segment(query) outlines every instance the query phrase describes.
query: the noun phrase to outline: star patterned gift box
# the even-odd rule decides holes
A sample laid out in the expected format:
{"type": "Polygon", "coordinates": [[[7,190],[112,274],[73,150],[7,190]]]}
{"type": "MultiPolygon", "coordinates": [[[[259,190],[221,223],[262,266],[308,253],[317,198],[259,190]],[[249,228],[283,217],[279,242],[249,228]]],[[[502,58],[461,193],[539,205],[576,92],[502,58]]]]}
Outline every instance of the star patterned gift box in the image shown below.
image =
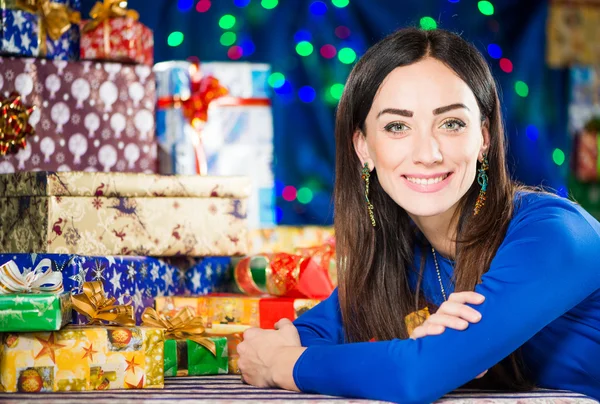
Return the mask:
{"type": "Polygon", "coordinates": [[[229,256],[244,255],[247,249],[246,200],[249,190],[249,180],[243,177],[167,176],[126,173],[48,172],[28,173],[0,174],[0,253],[66,253],[93,256],[124,255],[153,256],[229,256]]]}
{"type": "Polygon", "coordinates": [[[24,2],[20,5],[16,0],[0,1],[0,53],[29,57],[38,57],[59,60],[77,60],[79,56],[80,38],[79,19],[80,0],[53,0],[39,1],[32,5],[31,2],[24,2]],[[44,2],[49,3],[50,8],[56,14],[46,14],[44,2]]]}
{"type": "MultiPolygon", "coordinates": [[[[53,271],[62,273],[64,290],[68,292],[81,293],[84,281],[102,281],[107,295],[116,298],[119,305],[130,301],[134,308],[137,324],[141,323],[141,316],[144,309],[153,306],[155,297],[160,296],[180,295],[185,293],[185,267],[172,265],[160,259],[149,257],[125,256],[106,256],[94,257],[64,254],[0,254],[0,265],[11,260],[24,271],[34,268],[45,259],[49,259],[53,271]]],[[[83,324],[87,323],[84,316],[77,313],[73,319],[70,315],[68,323],[72,321],[78,324],[83,324]]],[[[200,285],[210,291],[209,281],[205,278],[200,285]]],[[[0,306],[2,301],[2,295],[0,295],[0,306]]]]}
{"type": "Polygon", "coordinates": [[[158,328],[140,327],[88,326],[69,326],[59,331],[48,333],[6,333],[1,335],[0,362],[0,385],[8,392],[36,393],[42,392],[122,389],[162,388],[164,384],[164,330],[158,328]]]}
{"type": "Polygon", "coordinates": [[[0,57],[0,96],[8,97],[13,91],[20,95],[22,102],[35,108],[28,121],[35,131],[35,135],[26,137],[26,146],[12,154],[0,157],[0,173],[9,173],[17,171],[109,171],[155,173],[157,169],[157,155],[154,119],[155,97],[155,83],[151,68],[143,65],[132,66],[115,63],[51,61],[42,59],[0,57]]]}
{"type": "MultiPolygon", "coordinates": [[[[71,322],[72,314],[72,307],[70,299],[70,294],[35,293],[27,294],[21,293],[19,294],[0,294],[0,331],[4,332],[17,331],[21,332],[34,331],[52,331],[61,329],[63,326],[71,322]]],[[[0,258],[0,264],[4,261],[0,258]]]]}

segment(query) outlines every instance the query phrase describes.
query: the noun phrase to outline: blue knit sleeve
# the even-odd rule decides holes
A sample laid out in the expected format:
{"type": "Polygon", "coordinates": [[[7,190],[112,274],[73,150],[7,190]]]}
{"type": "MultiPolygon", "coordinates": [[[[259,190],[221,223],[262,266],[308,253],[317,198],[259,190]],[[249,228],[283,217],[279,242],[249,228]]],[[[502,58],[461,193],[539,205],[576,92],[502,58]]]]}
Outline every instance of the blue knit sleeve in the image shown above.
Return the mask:
{"type": "Polygon", "coordinates": [[[338,298],[338,291],[337,287],[329,297],[307,312],[301,315],[294,323],[298,330],[301,340],[302,346],[306,347],[316,345],[340,344],[344,341],[340,308],[338,298]]]}
{"type": "Polygon", "coordinates": [[[518,216],[512,221],[506,236],[482,281],[475,290],[486,297],[485,303],[475,307],[482,315],[482,320],[463,331],[447,329],[443,334],[414,340],[399,340],[318,346],[309,346],[295,364],[294,377],[296,384],[302,391],[334,395],[408,403],[432,402],[476,377],[480,373],[496,364],[553,321],[561,316],[600,288],[600,228],[597,222],[575,205],[557,198],[545,198],[543,202],[531,204],[522,208],[518,216]]]}

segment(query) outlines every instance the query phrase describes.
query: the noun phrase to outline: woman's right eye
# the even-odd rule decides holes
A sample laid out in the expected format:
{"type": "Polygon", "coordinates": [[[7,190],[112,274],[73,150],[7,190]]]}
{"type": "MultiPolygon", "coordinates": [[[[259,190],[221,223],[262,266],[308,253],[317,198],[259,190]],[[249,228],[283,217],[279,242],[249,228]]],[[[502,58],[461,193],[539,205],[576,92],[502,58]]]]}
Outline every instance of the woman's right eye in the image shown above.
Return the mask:
{"type": "Polygon", "coordinates": [[[388,132],[395,133],[401,133],[406,131],[410,128],[409,127],[403,123],[395,122],[387,124],[384,129],[388,132]]]}

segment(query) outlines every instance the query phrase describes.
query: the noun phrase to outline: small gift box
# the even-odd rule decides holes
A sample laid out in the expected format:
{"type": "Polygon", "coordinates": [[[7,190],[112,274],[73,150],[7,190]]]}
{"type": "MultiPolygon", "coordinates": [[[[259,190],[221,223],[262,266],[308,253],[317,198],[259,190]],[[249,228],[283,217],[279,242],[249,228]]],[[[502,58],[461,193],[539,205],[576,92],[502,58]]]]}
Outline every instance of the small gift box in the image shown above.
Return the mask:
{"type": "Polygon", "coordinates": [[[116,306],[114,298],[106,299],[101,282],[92,282],[84,284],[84,293],[72,297],[74,308],[90,318],[90,326],[69,326],[59,331],[48,333],[30,333],[4,334],[0,359],[0,383],[7,392],[24,392],[29,393],[57,391],[156,388],[162,388],[164,384],[163,366],[164,332],[161,328],[139,327],[134,326],[133,313],[131,306],[116,306]],[[102,320],[121,325],[117,326],[103,325],[102,320]]]}
{"type": "Polygon", "coordinates": [[[61,60],[77,60],[79,56],[79,47],[80,33],[79,29],[80,15],[80,0],[6,0],[0,2],[0,52],[27,57],[34,57],[61,60]]]}
{"type": "Polygon", "coordinates": [[[195,315],[192,309],[186,307],[171,318],[158,313],[153,308],[147,308],[143,315],[143,325],[164,328],[166,338],[164,351],[165,377],[223,374],[228,374],[228,359],[227,338],[221,337],[207,336],[203,320],[195,315]]]}
{"type": "Polygon", "coordinates": [[[600,117],[589,121],[579,133],[575,136],[573,155],[572,165],[576,178],[582,182],[596,182],[600,180],[600,117]]]}
{"type": "Polygon", "coordinates": [[[71,321],[71,302],[69,293],[60,293],[63,291],[62,274],[51,270],[50,260],[42,260],[34,270],[21,270],[14,261],[8,261],[0,266],[0,331],[4,332],[13,331],[25,332],[30,331],[51,331],[58,330],[71,321]]]}
{"type": "Polygon", "coordinates": [[[137,11],[125,8],[127,3],[120,0],[105,0],[95,4],[90,13],[92,19],[80,22],[81,32],[81,59],[106,60],[141,64],[152,66],[153,62],[154,42],[152,30],[138,21],[139,17],[137,11]]]}
{"type": "Polygon", "coordinates": [[[273,329],[276,322],[283,318],[293,321],[304,312],[317,305],[321,300],[314,299],[277,298],[269,297],[264,298],[230,294],[211,294],[206,296],[190,297],[156,297],[155,302],[155,308],[157,312],[171,317],[187,307],[191,308],[195,314],[205,321],[207,333],[211,335],[224,335],[242,332],[249,327],[259,327],[269,329],[273,329]]]}

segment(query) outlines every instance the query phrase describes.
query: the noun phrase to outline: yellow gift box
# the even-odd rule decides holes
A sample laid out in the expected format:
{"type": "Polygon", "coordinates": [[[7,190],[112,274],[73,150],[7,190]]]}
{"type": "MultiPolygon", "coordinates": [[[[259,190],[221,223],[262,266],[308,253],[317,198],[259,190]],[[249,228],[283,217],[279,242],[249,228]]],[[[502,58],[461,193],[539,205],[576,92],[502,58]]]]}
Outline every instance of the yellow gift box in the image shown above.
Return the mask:
{"type": "Polygon", "coordinates": [[[0,175],[0,204],[5,207],[0,214],[0,253],[50,253],[79,254],[92,256],[127,255],[154,256],[224,256],[245,255],[247,248],[246,202],[250,185],[249,179],[240,177],[168,176],[128,173],[101,173],[79,172],[37,173],[22,172],[0,175]]]}
{"type": "Polygon", "coordinates": [[[324,245],[334,236],[334,227],[308,226],[303,227],[285,226],[279,226],[273,228],[265,229],[251,230],[248,237],[249,241],[249,254],[274,253],[282,252],[291,254],[296,253],[298,248],[307,248],[324,245]]]}
{"type": "Polygon", "coordinates": [[[0,384],[8,392],[25,392],[30,393],[41,392],[121,389],[160,388],[164,387],[164,361],[163,356],[164,330],[160,328],[141,327],[89,326],[70,326],[59,331],[47,333],[14,333],[2,335],[2,347],[0,351],[0,384]]]}

